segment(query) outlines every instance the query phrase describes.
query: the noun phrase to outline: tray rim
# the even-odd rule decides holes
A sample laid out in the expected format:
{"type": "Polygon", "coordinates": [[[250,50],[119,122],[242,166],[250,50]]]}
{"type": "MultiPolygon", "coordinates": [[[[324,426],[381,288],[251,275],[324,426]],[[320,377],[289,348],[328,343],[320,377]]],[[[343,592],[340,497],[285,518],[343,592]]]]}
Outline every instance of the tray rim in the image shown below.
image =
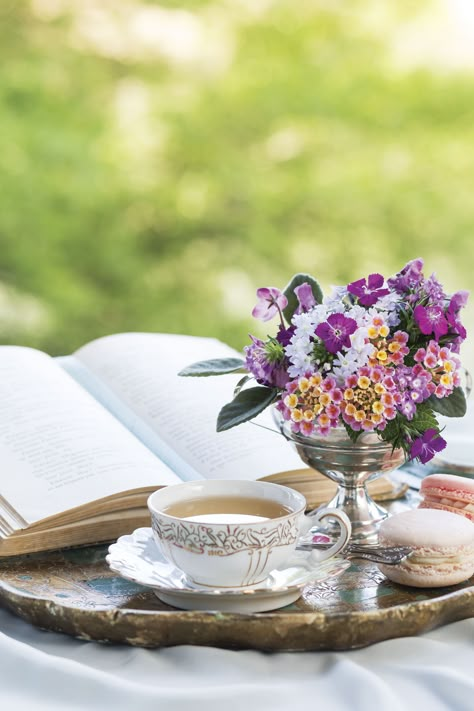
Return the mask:
{"type": "Polygon", "coordinates": [[[434,599],[416,600],[377,610],[353,610],[330,613],[319,611],[280,610],[261,613],[231,613],[215,611],[155,610],[104,607],[80,608],[61,601],[23,591],[0,579],[0,603],[22,619],[44,629],[68,634],[82,639],[147,647],[158,647],[185,644],[271,651],[345,650],[362,647],[385,640],[402,636],[415,636],[447,623],[474,616],[474,585],[442,594],[434,599]],[[268,634],[265,640],[249,638],[249,625],[268,634]],[[342,637],[332,636],[341,626],[345,632],[342,637]],[[170,635],[170,627],[181,627],[175,636],[170,635]],[[296,639],[301,628],[305,633],[302,639],[296,639]],[[150,618],[158,623],[150,629],[150,618]],[[243,627],[245,641],[240,640],[243,627]]]}

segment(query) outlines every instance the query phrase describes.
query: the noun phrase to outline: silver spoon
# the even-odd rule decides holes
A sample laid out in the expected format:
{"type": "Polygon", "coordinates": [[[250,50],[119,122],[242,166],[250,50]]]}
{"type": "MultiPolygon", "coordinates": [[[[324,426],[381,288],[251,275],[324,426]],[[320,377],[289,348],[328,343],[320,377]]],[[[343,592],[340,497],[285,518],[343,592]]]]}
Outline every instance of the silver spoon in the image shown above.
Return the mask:
{"type": "MultiPolygon", "coordinates": [[[[379,545],[371,546],[365,546],[354,544],[349,544],[341,554],[348,558],[358,558],[368,560],[377,563],[381,563],[387,565],[397,565],[407,558],[412,552],[412,548],[405,546],[392,546],[384,547],[379,545]]],[[[323,543],[308,543],[297,545],[296,550],[309,551],[328,548],[333,544],[323,543]]]]}

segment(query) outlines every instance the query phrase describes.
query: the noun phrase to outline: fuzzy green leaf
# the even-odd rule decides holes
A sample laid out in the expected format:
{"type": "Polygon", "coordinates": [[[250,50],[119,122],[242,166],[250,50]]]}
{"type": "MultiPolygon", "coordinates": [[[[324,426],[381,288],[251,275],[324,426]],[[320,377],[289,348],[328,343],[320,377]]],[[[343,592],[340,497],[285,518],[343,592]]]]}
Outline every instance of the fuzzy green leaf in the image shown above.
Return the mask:
{"type": "Polygon", "coordinates": [[[212,359],[196,362],[186,367],[177,374],[185,377],[204,377],[232,373],[246,372],[244,360],[240,358],[231,357],[227,358],[212,359]]]}
{"type": "Polygon", "coordinates": [[[461,387],[455,387],[451,395],[447,397],[440,399],[435,396],[432,396],[426,401],[435,412],[447,417],[461,417],[465,415],[467,407],[466,399],[463,391],[461,387]]]}
{"type": "Polygon", "coordinates": [[[294,289],[304,283],[308,283],[311,287],[313,295],[317,303],[321,303],[323,299],[323,294],[320,286],[316,280],[310,275],[302,273],[295,274],[289,283],[286,287],[283,292],[289,302],[283,311],[285,319],[289,324],[293,315],[298,308],[299,304],[296,294],[294,293],[294,289]]]}
{"type": "Polygon", "coordinates": [[[405,428],[412,437],[423,433],[427,430],[433,428],[439,431],[439,424],[435,416],[431,407],[431,405],[427,400],[424,404],[418,405],[417,410],[412,419],[413,420],[406,420],[405,428]]]}
{"type": "Polygon", "coordinates": [[[240,391],[233,400],[222,408],[218,416],[217,427],[218,432],[224,431],[254,418],[274,401],[279,395],[280,391],[276,388],[270,388],[262,386],[259,386],[240,391]]]}

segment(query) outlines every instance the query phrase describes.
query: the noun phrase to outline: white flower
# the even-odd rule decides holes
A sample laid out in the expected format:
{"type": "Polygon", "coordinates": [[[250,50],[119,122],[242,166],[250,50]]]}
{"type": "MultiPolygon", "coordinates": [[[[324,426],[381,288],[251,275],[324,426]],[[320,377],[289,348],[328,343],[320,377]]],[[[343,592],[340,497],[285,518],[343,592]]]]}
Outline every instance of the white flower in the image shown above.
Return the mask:
{"type": "Polygon", "coordinates": [[[373,346],[372,346],[366,342],[368,338],[368,328],[363,326],[358,328],[350,337],[351,344],[351,348],[355,353],[360,353],[368,344],[373,351],[373,346]]]}
{"type": "Polygon", "coordinates": [[[299,353],[295,353],[291,360],[291,364],[288,369],[288,372],[291,378],[295,378],[305,374],[308,370],[312,370],[312,364],[310,355],[303,352],[299,353]]]}
{"type": "Polygon", "coordinates": [[[344,310],[344,306],[342,302],[345,296],[348,294],[347,287],[343,286],[336,286],[332,285],[331,288],[332,290],[330,294],[323,299],[323,304],[327,307],[330,312],[340,312],[344,310]]]}
{"type": "Polygon", "coordinates": [[[300,336],[305,334],[308,335],[314,335],[314,326],[311,314],[311,312],[306,313],[302,313],[294,316],[292,320],[293,326],[294,324],[296,328],[295,335],[300,336]]]}
{"type": "Polygon", "coordinates": [[[349,375],[356,372],[359,366],[358,365],[357,354],[350,349],[347,353],[338,353],[333,362],[333,367],[332,369],[334,374],[338,380],[338,384],[342,384],[345,378],[349,375]]]}

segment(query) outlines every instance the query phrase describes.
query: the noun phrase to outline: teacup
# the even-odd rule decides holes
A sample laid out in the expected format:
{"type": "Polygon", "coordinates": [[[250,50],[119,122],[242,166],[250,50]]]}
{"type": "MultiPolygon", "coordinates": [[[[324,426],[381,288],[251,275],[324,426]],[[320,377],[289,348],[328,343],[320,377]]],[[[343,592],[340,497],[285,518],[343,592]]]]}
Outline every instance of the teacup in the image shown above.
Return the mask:
{"type": "Polygon", "coordinates": [[[190,482],[164,488],[153,493],[148,500],[155,540],[166,559],[180,569],[195,583],[216,588],[243,587],[254,585],[264,580],[270,572],[285,563],[294,551],[299,538],[325,518],[336,519],[340,526],[340,536],[333,546],[318,555],[318,562],[334,556],[345,548],[351,534],[351,523],[344,513],[335,509],[322,509],[315,515],[305,516],[306,501],[303,495],[285,486],[261,481],[221,480],[207,480],[190,482]]]}

